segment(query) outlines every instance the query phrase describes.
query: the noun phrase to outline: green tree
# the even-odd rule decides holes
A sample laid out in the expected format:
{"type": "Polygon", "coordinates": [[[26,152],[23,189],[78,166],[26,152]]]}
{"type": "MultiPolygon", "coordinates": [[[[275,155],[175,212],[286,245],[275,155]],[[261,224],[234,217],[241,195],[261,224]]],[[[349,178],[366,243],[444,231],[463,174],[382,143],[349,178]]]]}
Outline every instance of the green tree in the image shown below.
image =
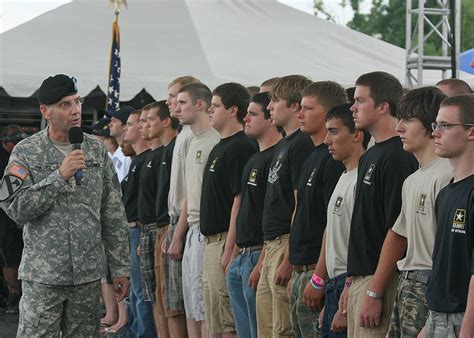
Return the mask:
{"type": "MultiPolygon", "coordinates": [[[[405,49],[406,1],[400,0],[372,0],[372,5],[369,13],[360,13],[359,0],[350,0],[350,4],[354,12],[352,20],[347,23],[347,26],[353,29],[378,38],[401,47],[405,49]]],[[[462,0],[461,21],[461,52],[474,47],[474,29],[471,28],[474,21],[474,0],[462,0]]],[[[433,34],[425,43],[425,54],[430,54],[434,55],[438,54],[441,47],[441,42],[439,38],[433,34]]],[[[320,13],[326,13],[322,0],[315,0],[315,12],[320,13]]],[[[438,7],[439,5],[437,0],[426,0],[425,7],[438,7]]],[[[435,25],[440,20],[440,16],[429,17],[435,25]]],[[[425,29],[429,31],[429,27],[425,23],[425,29]]],[[[335,20],[331,15],[331,21],[335,20]]]]}

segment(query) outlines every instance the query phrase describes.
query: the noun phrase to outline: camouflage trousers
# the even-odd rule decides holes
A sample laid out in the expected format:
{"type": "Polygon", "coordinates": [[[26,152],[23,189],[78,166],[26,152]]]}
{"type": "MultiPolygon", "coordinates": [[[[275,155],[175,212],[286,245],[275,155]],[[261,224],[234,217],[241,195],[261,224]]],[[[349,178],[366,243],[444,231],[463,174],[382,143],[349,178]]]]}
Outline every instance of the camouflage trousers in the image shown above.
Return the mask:
{"type": "Polygon", "coordinates": [[[19,325],[17,333],[17,337],[25,337],[29,338],[36,337],[98,337],[100,320],[99,314],[100,304],[100,279],[93,282],[74,286],[72,285],[49,285],[27,281],[22,281],[22,290],[23,294],[19,304],[20,310],[19,325]]]}
{"type": "Polygon", "coordinates": [[[388,334],[388,337],[397,337],[403,338],[416,337],[424,326],[428,315],[428,309],[426,295],[427,285],[422,283],[402,278],[401,277],[398,286],[388,334]]]}
{"type": "Polygon", "coordinates": [[[294,334],[296,338],[315,338],[320,337],[319,322],[318,320],[319,316],[319,312],[310,310],[304,303],[304,290],[314,271],[306,271],[301,273],[293,272],[291,280],[291,292],[290,296],[291,318],[294,334]]]}

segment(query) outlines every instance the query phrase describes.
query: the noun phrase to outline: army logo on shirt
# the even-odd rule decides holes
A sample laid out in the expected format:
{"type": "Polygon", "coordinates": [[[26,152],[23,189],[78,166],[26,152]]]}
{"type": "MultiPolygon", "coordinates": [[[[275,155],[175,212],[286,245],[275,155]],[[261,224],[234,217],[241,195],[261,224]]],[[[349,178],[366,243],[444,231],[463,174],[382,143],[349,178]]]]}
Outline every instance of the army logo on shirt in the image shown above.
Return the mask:
{"type": "Polygon", "coordinates": [[[218,158],[217,156],[212,162],[209,169],[210,172],[214,172],[215,170],[215,168],[218,158]]]}
{"type": "Polygon", "coordinates": [[[422,213],[424,214],[426,199],[427,195],[426,194],[422,194],[421,193],[420,198],[418,203],[417,212],[422,213]]]}
{"type": "Polygon", "coordinates": [[[268,182],[273,184],[274,183],[278,180],[279,176],[278,173],[282,166],[281,160],[282,158],[282,154],[280,154],[277,159],[276,163],[269,169],[268,182]]]}
{"type": "Polygon", "coordinates": [[[371,177],[375,168],[375,164],[371,164],[368,169],[364,177],[363,182],[366,184],[371,185],[371,177]]]}
{"type": "Polygon", "coordinates": [[[466,215],[466,209],[456,209],[456,211],[454,214],[452,229],[453,227],[452,232],[464,233],[465,235],[466,215]]]}
{"type": "Polygon", "coordinates": [[[202,164],[202,152],[201,150],[197,150],[195,159],[195,163],[198,164],[202,164]]]}
{"type": "Polygon", "coordinates": [[[333,214],[340,215],[342,214],[341,209],[341,208],[343,204],[343,198],[342,196],[338,196],[334,204],[333,213],[333,214]]]}
{"type": "Polygon", "coordinates": [[[313,169],[310,175],[306,184],[308,186],[312,186],[312,181],[317,170],[316,168],[314,169],[313,169]]]}
{"type": "Polygon", "coordinates": [[[258,170],[256,169],[252,169],[249,175],[249,178],[247,183],[248,185],[257,186],[257,176],[258,170]]]}

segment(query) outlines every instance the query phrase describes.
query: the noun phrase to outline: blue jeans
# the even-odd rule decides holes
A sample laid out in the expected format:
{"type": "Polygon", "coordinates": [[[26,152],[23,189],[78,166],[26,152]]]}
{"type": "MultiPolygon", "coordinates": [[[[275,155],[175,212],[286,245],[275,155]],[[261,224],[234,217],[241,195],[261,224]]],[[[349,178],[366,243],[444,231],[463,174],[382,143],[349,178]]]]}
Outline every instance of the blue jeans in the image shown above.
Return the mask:
{"type": "Polygon", "coordinates": [[[342,274],[327,281],[325,292],[325,311],[323,321],[323,337],[328,337],[332,338],[341,337],[347,337],[347,332],[339,333],[334,332],[330,330],[333,319],[338,309],[339,305],[339,300],[341,295],[343,291],[346,278],[346,274],[342,274]]]}
{"type": "Polygon", "coordinates": [[[238,255],[231,265],[227,273],[227,284],[229,292],[234,320],[238,337],[245,337],[257,338],[256,303],[256,290],[249,287],[248,282],[249,276],[257,263],[260,255],[261,250],[258,250],[238,255]]]}
{"type": "Polygon", "coordinates": [[[140,242],[141,229],[138,227],[129,228],[131,259],[131,267],[129,305],[129,319],[126,337],[143,337],[156,338],[157,336],[154,322],[152,304],[151,302],[144,301],[142,290],[140,267],[140,257],[136,255],[136,250],[140,242]]]}

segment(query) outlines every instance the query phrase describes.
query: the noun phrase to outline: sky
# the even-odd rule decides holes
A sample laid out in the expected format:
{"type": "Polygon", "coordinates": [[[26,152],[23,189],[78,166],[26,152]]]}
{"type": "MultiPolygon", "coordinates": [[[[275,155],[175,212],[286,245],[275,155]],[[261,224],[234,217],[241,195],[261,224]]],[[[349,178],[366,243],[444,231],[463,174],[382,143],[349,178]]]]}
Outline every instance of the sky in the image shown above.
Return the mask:
{"type": "MultiPolygon", "coordinates": [[[[28,21],[45,12],[53,9],[63,4],[70,2],[69,0],[0,0],[0,33],[8,30],[18,25],[28,21]]],[[[341,0],[324,0],[326,10],[334,16],[337,23],[344,25],[352,16],[352,10],[348,4],[344,9],[340,7],[341,0]]],[[[280,0],[278,1],[308,13],[313,14],[313,0],[280,0]]],[[[370,4],[370,0],[361,0],[361,6],[362,10],[370,4]]],[[[133,0],[129,0],[129,6],[133,6],[133,0]]],[[[108,0],[95,0],[98,1],[110,1],[108,0]]]]}

